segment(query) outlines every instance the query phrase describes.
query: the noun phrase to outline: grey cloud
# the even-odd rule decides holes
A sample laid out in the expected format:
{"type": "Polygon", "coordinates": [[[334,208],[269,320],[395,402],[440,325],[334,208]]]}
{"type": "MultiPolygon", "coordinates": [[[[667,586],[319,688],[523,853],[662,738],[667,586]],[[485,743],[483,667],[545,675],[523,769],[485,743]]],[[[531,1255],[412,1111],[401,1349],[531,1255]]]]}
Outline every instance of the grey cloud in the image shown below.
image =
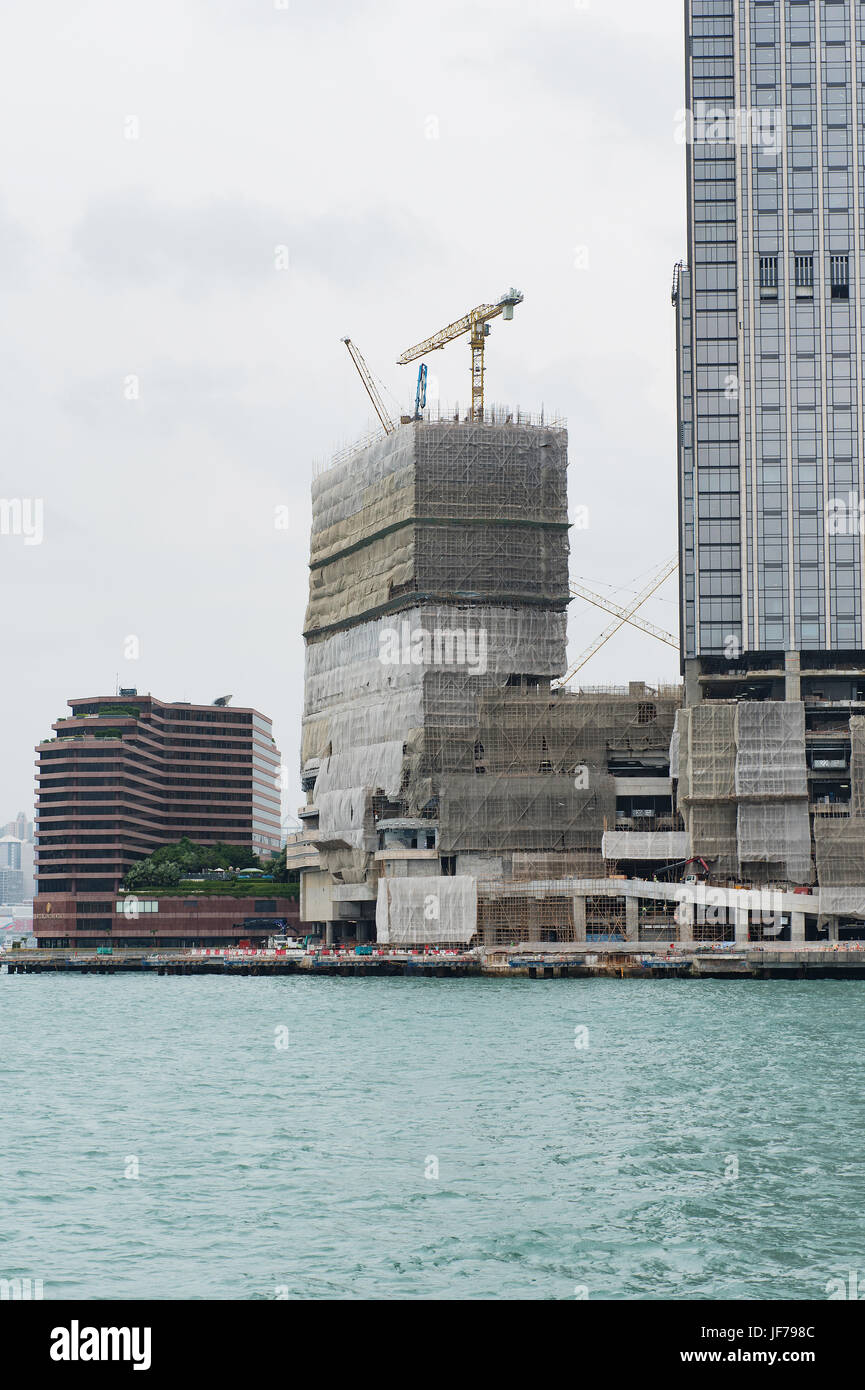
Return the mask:
{"type": "Polygon", "coordinates": [[[421,222],[398,212],[348,214],[338,211],[305,219],[261,206],[225,199],[187,207],[155,202],[145,196],[106,197],[92,204],[71,237],[74,251],[88,275],[110,287],[139,288],[166,286],[193,298],[224,287],[244,291],[271,283],[279,262],[286,260],[290,273],[319,275],[341,285],[377,280],[396,265],[413,263],[420,252],[430,252],[430,239],[421,222]]]}
{"type": "Polygon", "coordinates": [[[393,9],[393,4],[385,0],[323,0],[280,0],[199,0],[203,18],[213,20],[215,16],[233,26],[245,25],[259,28],[282,25],[287,28],[324,29],[346,26],[362,18],[374,9],[377,22],[381,23],[387,12],[393,9]]]}
{"type": "Polygon", "coordinates": [[[196,296],[229,285],[246,290],[274,275],[274,247],[287,242],[285,220],[281,213],[233,200],[215,200],[196,206],[174,206],[141,196],[115,195],[93,202],[71,237],[73,248],[87,274],[109,286],[127,288],[165,286],[196,296]]]}
{"type": "Polygon", "coordinates": [[[20,287],[20,277],[32,266],[33,243],[23,226],[6,212],[4,207],[0,204],[0,268],[0,285],[11,289],[20,287]]]}

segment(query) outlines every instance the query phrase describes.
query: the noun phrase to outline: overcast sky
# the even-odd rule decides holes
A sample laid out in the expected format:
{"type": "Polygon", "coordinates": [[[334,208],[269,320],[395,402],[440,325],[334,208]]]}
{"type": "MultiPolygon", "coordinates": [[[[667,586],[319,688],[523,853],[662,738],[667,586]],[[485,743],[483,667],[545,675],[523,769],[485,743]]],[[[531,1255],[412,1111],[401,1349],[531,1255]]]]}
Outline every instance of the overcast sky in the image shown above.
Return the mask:
{"type": "MultiPolygon", "coordinates": [[[[416,366],[394,366],[400,351],[513,284],[526,294],[511,324],[494,323],[487,351],[487,399],[565,416],[570,430],[570,507],[588,507],[589,527],[571,532],[571,577],[623,598],[676,551],[674,322],[669,298],[672,268],[685,249],[683,148],[673,138],[684,85],[681,0],[437,0],[42,0],[8,7],[0,23],[0,254],[2,261],[2,497],[43,500],[43,540],[0,534],[3,600],[0,821],[32,805],[34,748],[71,697],[113,693],[117,682],[168,700],[208,701],[225,693],[268,714],[293,777],[299,750],[311,465],[372,427],[371,408],[339,338],[349,334],[406,410],[413,399],[416,366]],[[288,506],[289,529],[273,524],[288,506]]],[[[626,628],[581,673],[586,684],[679,678],[676,652],[626,628]]],[[[470,349],[461,339],[429,361],[441,400],[467,402],[470,349]]],[[[570,651],[578,655],[608,623],[602,611],[573,602],[570,651]]],[[[675,579],[642,612],[666,630],[676,631],[675,579]]]]}

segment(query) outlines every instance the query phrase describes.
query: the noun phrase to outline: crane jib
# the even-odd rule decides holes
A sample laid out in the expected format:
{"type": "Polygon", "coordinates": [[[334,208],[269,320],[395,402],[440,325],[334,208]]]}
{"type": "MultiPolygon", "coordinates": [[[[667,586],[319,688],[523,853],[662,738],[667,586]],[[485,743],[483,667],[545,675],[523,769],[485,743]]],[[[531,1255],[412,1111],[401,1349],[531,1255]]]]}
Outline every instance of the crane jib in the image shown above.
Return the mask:
{"type": "Polygon", "coordinates": [[[483,359],[484,339],[489,332],[488,321],[502,314],[507,319],[512,318],[514,306],[522,301],[523,294],[512,288],[495,304],[482,304],[438,332],[402,353],[397,359],[397,365],[405,365],[430,352],[441,349],[449,342],[465,334],[470,334],[470,344],[472,352],[472,396],[471,419],[482,421],[484,416],[483,393],[484,364],[483,359]]]}

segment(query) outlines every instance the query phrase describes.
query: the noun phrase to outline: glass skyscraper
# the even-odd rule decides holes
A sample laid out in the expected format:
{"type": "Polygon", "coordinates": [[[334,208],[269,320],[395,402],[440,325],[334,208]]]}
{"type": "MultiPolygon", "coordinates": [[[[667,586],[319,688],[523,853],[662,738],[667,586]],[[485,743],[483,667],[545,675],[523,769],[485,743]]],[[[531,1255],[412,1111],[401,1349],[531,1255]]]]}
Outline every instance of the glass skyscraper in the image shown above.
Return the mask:
{"type": "Polygon", "coordinates": [[[863,631],[863,396],[862,283],[865,20],[859,0],[686,0],[686,100],[678,131],[687,151],[688,251],[674,278],[678,349],[681,632],[686,682],[731,661],[762,669],[796,653],[845,653],[865,667],[863,631]]]}

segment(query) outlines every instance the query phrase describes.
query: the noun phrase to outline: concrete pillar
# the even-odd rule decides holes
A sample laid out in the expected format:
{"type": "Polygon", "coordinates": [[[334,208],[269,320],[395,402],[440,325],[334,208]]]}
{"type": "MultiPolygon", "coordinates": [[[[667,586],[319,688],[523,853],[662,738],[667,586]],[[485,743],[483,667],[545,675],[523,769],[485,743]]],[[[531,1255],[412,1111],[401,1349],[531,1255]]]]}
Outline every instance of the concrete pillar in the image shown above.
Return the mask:
{"type": "Polygon", "coordinates": [[[746,945],[749,940],[749,912],[747,908],[735,907],[735,943],[738,945],[746,945]]]}
{"type": "Polygon", "coordinates": [[[805,916],[804,912],[791,912],[790,935],[791,942],[805,942],[805,916]]]}
{"type": "Polygon", "coordinates": [[[577,942],[586,942],[586,900],[584,896],[575,896],[573,902],[574,937],[577,942]]]}
{"type": "Polygon", "coordinates": [[[684,705],[688,707],[701,703],[703,698],[702,689],[699,682],[700,668],[700,663],[698,659],[687,659],[684,664],[684,705]]]}
{"type": "Polygon", "coordinates": [[[334,943],[334,928],[335,924],[331,921],[326,923],[325,934],[325,945],[330,948],[334,943]]]}
{"type": "Polygon", "coordinates": [[[625,919],[626,925],[625,936],[628,941],[639,941],[639,901],[637,897],[627,896],[625,900],[625,919]]]}
{"type": "Polygon", "coordinates": [[[801,697],[800,656],[799,651],[785,652],[785,701],[799,701],[801,697]]]}
{"type": "Polygon", "coordinates": [[[678,942],[686,944],[692,944],[694,939],[694,925],[695,905],[691,903],[680,903],[677,908],[676,917],[678,932],[678,942]]]}
{"type": "Polygon", "coordinates": [[[837,916],[829,919],[828,928],[828,940],[831,942],[839,942],[839,926],[837,916]]]}

